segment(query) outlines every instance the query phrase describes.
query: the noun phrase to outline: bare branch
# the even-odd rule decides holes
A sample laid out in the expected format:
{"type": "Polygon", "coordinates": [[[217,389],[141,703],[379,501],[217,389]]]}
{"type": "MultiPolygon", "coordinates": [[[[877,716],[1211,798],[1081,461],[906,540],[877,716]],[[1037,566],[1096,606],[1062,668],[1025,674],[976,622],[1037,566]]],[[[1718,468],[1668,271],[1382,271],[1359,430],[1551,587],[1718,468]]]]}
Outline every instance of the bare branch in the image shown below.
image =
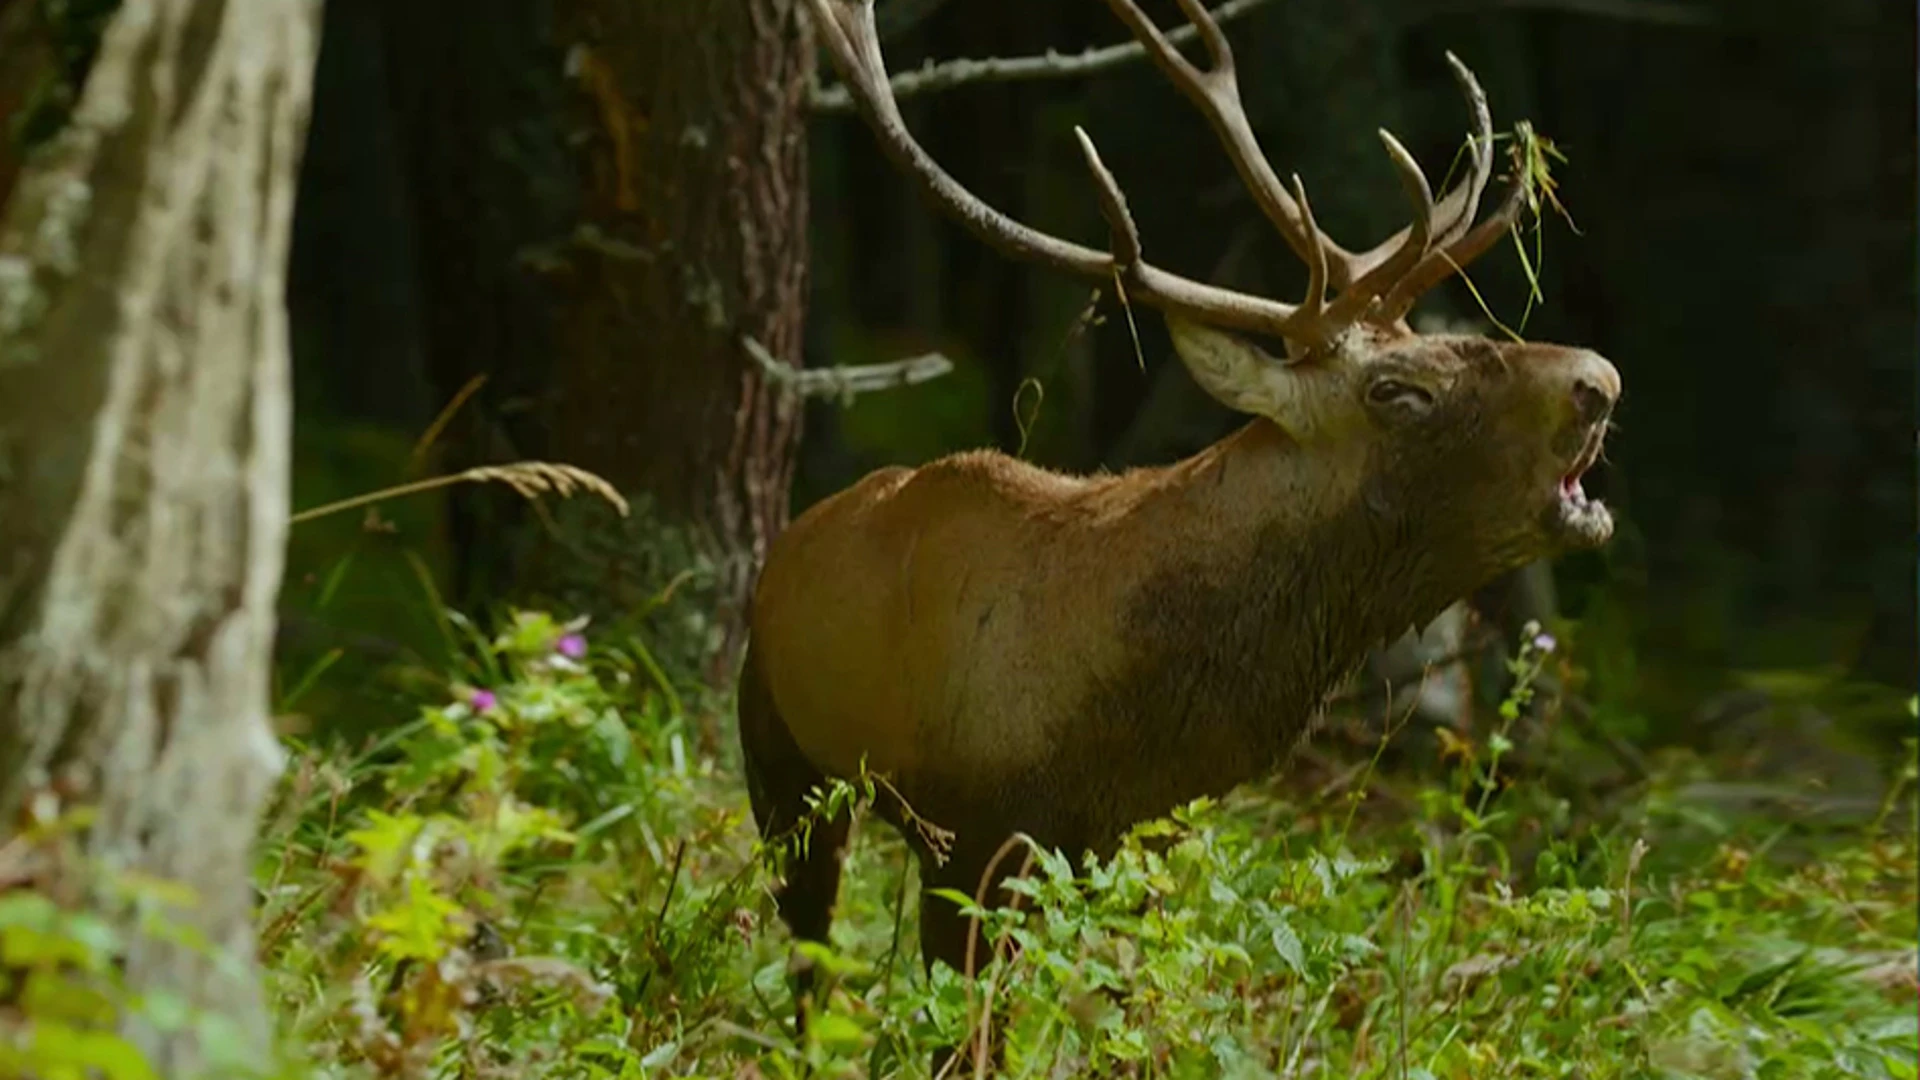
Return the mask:
{"type": "MultiPolygon", "coordinates": [[[[1084,77],[1126,65],[1145,56],[1145,50],[1137,40],[1065,55],[1053,50],[1036,56],[928,61],[918,70],[894,75],[891,84],[896,99],[978,83],[1084,77]]],[[[1425,8],[1412,4],[1402,13],[1415,22],[1443,14],[1504,9],[1557,11],[1659,25],[1704,26],[1714,23],[1714,15],[1699,5],[1661,0],[1432,0],[1425,8]]],[[[882,41],[892,39],[938,9],[946,0],[929,0],[896,16],[891,9],[879,17],[882,41]]],[[[841,113],[854,111],[846,88],[815,85],[810,90],[809,108],[820,112],[841,113]]],[[[1264,5],[1270,0],[1228,0],[1213,11],[1214,22],[1223,24],[1264,5]]],[[[1196,28],[1188,24],[1164,35],[1175,44],[1183,44],[1195,36],[1196,28]]]]}
{"type": "Polygon", "coordinates": [[[1423,18],[1455,13],[1505,9],[1524,10],[1532,9],[1556,11],[1658,25],[1683,26],[1706,26],[1716,22],[1716,16],[1702,5],[1661,0],[1431,0],[1425,10],[1418,11],[1417,16],[1423,18]]]}
{"type": "MultiPolygon", "coordinates": [[[[1091,48],[1076,54],[1063,54],[1051,49],[1042,55],[1010,58],[961,59],[942,62],[927,61],[919,70],[892,75],[889,84],[896,100],[924,93],[949,89],[971,83],[1022,81],[1055,78],[1084,77],[1120,67],[1146,56],[1145,49],[1138,39],[1105,47],[1091,48]]],[[[853,112],[853,100],[844,86],[823,87],[817,84],[810,91],[809,108],[821,112],[853,112]]],[[[1224,23],[1267,4],[1270,0],[1229,0],[1211,12],[1215,23],[1224,23]]],[[[1180,45],[1194,38],[1197,31],[1191,23],[1163,35],[1169,43],[1180,45]]]]}
{"type": "Polygon", "coordinates": [[[782,363],[754,338],[742,336],[741,345],[765,377],[788,393],[804,398],[817,397],[837,398],[843,406],[850,405],[857,394],[922,383],[945,375],[953,369],[953,363],[942,354],[930,353],[881,364],[804,369],[782,363]]]}
{"type": "MultiPolygon", "coordinates": [[[[919,185],[923,196],[985,243],[1011,257],[1103,284],[1111,283],[1117,266],[1114,256],[1028,227],[987,204],[944,170],[908,132],[894,99],[874,25],[872,0],[809,0],[815,25],[833,63],[888,158],[919,185]]],[[[1303,329],[1292,320],[1297,307],[1259,296],[1222,289],[1172,273],[1142,260],[1128,270],[1131,298],[1162,311],[1181,312],[1217,328],[1299,337],[1303,329]]]]}

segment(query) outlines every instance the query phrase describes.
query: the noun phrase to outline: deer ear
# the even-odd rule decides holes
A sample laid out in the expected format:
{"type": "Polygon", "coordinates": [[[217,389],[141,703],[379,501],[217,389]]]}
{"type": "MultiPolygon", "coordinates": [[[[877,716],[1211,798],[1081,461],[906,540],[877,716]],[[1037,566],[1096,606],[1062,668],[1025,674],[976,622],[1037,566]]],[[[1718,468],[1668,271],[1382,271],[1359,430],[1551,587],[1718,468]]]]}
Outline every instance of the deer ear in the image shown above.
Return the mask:
{"type": "Polygon", "coordinates": [[[1298,440],[1308,441],[1325,425],[1324,408],[1316,408],[1316,398],[1325,396],[1327,380],[1314,378],[1315,371],[1294,368],[1243,337],[1217,330],[1170,312],[1164,316],[1174,348],[1192,377],[1213,398],[1234,411],[1267,417],[1298,440]]]}

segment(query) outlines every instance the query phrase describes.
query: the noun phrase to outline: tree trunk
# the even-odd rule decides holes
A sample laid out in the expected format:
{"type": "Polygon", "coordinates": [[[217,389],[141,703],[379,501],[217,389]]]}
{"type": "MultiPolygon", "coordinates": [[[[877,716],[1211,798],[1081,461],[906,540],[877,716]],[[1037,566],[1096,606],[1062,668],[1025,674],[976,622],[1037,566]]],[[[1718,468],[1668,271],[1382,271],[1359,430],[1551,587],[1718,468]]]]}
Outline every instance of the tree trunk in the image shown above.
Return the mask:
{"type": "Polygon", "coordinates": [[[672,589],[671,638],[649,642],[668,670],[729,684],[754,572],[767,542],[785,523],[799,428],[799,405],[764,383],[743,344],[750,337],[779,361],[799,365],[806,287],[807,226],[806,83],[812,61],[811,30],[798,0],[664,0],[642,4],[603,0],[382,5],[406,146],[434,389],[446,401],[478,373],[490,380],[446,432],[447,467],[540,457],[592,469],[622,489],[640,511],[624,526],[588,499],[555,504],[531,514],[492,488],[452,491],[457,602],[468,607],[511,599],[615,618],[644,610],[691,561],[712,570],[705,583],[672,589]],[[689,620],[705,620],[711,635],[688,634],[689,620]]]}
{"type": "MultiPolygon", "coordinates": [[[[289,434],[288,349],[283,290],[291,208],[316,48],[318,0],[126,0],[108,27],[70,124],[26,163],[0,221],[0,842],[11,836],[27,799],[53,785],[96,808],[84,845],[102,864],[188,885],[197,899],[174,917],[213,946],[212,953],[141,934],[131,911],[107,909],[125,925],[124,976],[135,993],[162,989],[237,1026],[248,1055],[266,1054],[272,1033],[253,967],[250,880],[256,819],[283,760],[268,719],[269,660],[287,517],[289,434]]],[[[129,1025],[162,1076],[190,1075],[206,1060],[191,1028],[164,1032],[129,1025]]]]}
{"type": "Polygon", "coordinates": [[[573,248],[563,341],[555,356],[551,430],[558,458],[598,472],[629,493],[644,495],[665,524],[687,530],[711,561],[714,644],[706,675],[717,686],[729,681],[743,635],[747,600],[764,548],[786,521],[801,409],[760,376],[743,342],[751,339],[782,363],[800,364],[806,286],[807,226],[806,89],[813,59],[811,24],[798,0],[658,0],[652,3],[576,0],[562,5],[571,48],[569,63],[589,112],[584,219],[605,242],[573,248]]]}

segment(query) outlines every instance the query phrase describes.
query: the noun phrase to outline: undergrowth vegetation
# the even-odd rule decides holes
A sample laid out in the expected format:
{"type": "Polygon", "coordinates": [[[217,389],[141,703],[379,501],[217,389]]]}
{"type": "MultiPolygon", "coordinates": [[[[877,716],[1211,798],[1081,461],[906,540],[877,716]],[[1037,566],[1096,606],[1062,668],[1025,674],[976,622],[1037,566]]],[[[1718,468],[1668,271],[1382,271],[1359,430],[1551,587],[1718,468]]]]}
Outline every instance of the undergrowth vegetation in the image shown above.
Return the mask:
{"type": "MultiPolygon", "coordinates": [[[[638,648],[590,640],[586,628],[523,612],[491,638],[458,619],[472,641],[464,662],[407,723],[355,749],[299,747],[267,826],[259,878],[261,949],[284,1025],[311,1075],[400,1077],[907,1076],[924,1074],[933,1046],[978,1038],[989,1015],[1004,1026],[1007,1075],[1505,1077],[1912,1077],[1916,1075],[1915,894],[1910,761],[1874,823],[1823,837],[1814,857],[1784,855],[1785,821],[1718,816],[1674,797],[1701,763],[1675,759],[1604,820],[1585,820],[1543,785],[1499,775],[1514,699],[1483,744],[1448,741],[1449,778],[1428,784],[1412,814],[1380,814],[1365,797],[1367,769],[1324,798],[1287,802],[1285,779],[1142,826],[1111,862],[1080,864],[1034,849],[1029,874],[985,921],[994,959],[974,982],[918,963],[905,846],[883,825],[858,828],[832,949],[794,950],[768,899],[776,855],[759,843],[728,756],[696,752],[697,733],[638,648]],[[816,1021],[796,1040],[787,972],[797,962],[824,971],[816,1021]]],[[[1547,657],[1545,637],[1514,660],[1521,698],[1547,657]]],[[[844,784],[821,797],[862,807],[867,792],[844,784]]]]}
{"type": "MultiPolygon", "coordinates": [[[[1375,762],[1360,760],[1319,791],[1288,776],[1141,826],[1111,861],[1078,864],[1055,852],[1022,848],[1030,872],[983,914],[991,961],[974,981],[919,965],[905,845],[874,818],[857,827],[832,948],[794,949],[769,900],[779,853],[758,842],[727,746],[701,751],[699,727],[639,644],[593,640],[586,626],[522,612],[492,633],[450,616],[467,643],[460,666],[424,689],[417,715],[356,746],[298,741],[265,826],[257,880],[259,947],[296,1076],[394,1078],[922,1076],[936,1045],[984,1046],[991,1016],[1010,1076],[1491,1078],[1496,1077],[1916,1077],[1915,870],[1912,748],[1870,823],[1814,832],[1782,818],[1718,812],[1685,796],[1708,764],[1679,754],[1599,814],[1508,765],[1511,733],[1544,666],[1567,662],[1545,635],[1526,641],[1511,665],[1516,690],[1480,739],[1453,737],[1416,793],[1372,798],[1375,762]],[[823,972],[813,1024],[796,1038],[788,973],[798,963],[823,972]]],[[[132,1010],[157,1023],[204,1023],[167,1002],[116,995],[111,957],[120,945],[54,878],[72,823],[52,814],[28,834],[45,887],[0,896],[0,974],[36,1038],[0,1050],[5,1075],[151,1076],[113,1033],[113,1017],[132,1010]]],[[[841,784],[821,793],[821,810],[867,805],[871,784],[841,784]]],[[[169,898],[134,882],[160,928],[169,898]]]]}

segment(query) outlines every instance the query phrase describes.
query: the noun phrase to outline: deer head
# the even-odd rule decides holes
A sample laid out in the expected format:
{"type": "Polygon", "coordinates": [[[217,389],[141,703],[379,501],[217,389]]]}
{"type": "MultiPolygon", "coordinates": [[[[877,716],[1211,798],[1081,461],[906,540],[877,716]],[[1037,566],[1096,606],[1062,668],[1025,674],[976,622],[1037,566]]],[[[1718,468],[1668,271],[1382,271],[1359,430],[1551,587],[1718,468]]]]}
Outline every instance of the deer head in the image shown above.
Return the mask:
{"type": "Polygon", "coordinates": [[[1106,252],[1043,234],[1005,216],[960,186],[907,132],[890,90],[869,0],[810,0],[825,44],[855,103],[887,154],[936,204],[1002,253],[1126,291],[1129,301],[1161,310],[1177,353],[1197,383],[1230,410],[1268,418],[1312,456],[1347,473],[1373,475],[1391,486],[1441,492],[1482,519],[1459,554],[1480,574],[1532,556],[1604,543],[1613,528],[1608,508],[1586,496],[1580,478],[1596,459],[1621,380],[1610,363],[1588,350],[1467,335],[1414,333],[1405,319],[1418,298],[1492,248],[1529,203],[1531,170],[1516,139],[1511,180],[1495,212],[1475,222],[1495,162],[1492,120],[1484,93],[1470,70],[1454,55],[1446,57],[1474,118],[1469,166],[1458,183],[1437,200],[1418,162],[1387,130],[1378,133],[1413,210],[1411,223],[1369,250],[1349,251],[1316,225],[1300,176],[1284,185],[1258,145],[1240,98],[1230,43],[1199,0],[1177,0],[1210,58],[1202,69],[1181,54],[1132,0],[1105,0],[1162,72],[1205,116],[1257,204],[1309,269],[1306,296],[1296,305],[1204,284],[1150,264],[1123,194],[1084,129],[1075,130],[1111,232],[1106,252]],[[1282,343],[1276,356],[1260,344],[1262,337],[1282,343]]]}

